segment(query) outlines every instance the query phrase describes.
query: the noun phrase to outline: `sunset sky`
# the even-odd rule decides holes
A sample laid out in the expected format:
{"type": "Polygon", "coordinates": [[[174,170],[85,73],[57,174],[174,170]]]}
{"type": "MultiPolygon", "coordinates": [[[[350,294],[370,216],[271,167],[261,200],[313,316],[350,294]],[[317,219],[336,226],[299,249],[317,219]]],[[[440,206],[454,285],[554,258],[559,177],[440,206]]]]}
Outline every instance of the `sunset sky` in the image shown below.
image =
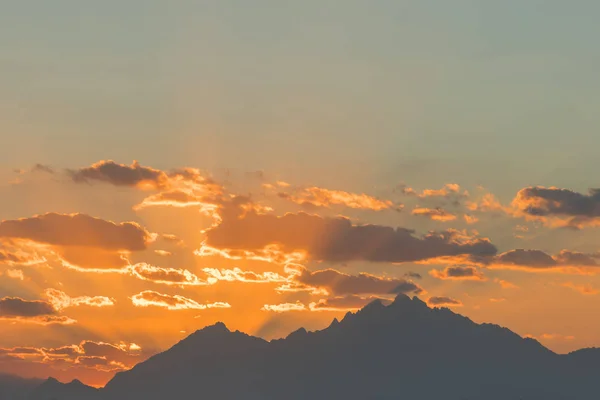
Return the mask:
{"type": "Polygon", "coordinates": [[[536,339],[557,353],[600,345],[600,245],[600,186],[597,179],[600,115],[599,2],[546,0],[516,1],[218,1],[106,0],[101,2],[23,0],[3,4],[0,21],[0,372],[82,381],[95,386],[215,321],[266,339],[279,338],[299,328],[318,329],[377,298],[390,300],[398,293],[418,296],[433,306],[446,306],[478,322],[492,322],[536,339]]]}

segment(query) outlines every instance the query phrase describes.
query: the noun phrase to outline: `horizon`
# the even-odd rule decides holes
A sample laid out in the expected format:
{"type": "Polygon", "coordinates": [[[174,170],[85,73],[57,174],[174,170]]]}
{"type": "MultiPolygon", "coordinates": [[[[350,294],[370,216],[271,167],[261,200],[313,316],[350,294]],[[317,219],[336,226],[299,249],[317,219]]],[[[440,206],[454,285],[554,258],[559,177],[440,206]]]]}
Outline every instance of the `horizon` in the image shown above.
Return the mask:
{"type": "Polygon", "coordinates": [[[600,89],[597,77],[600,53],[593,40],[600,35],[600,3],[581,1],[465,1],[449,4],[432,1],[282,1],[268,0],[214,2],[106,0],[91,7],[72,0],[57,0],[51,3],[10,2],[0,15],[1,66],[0,83],[0,285],[0,372],[25,377],[49,377],[99,386],[205,326],[222,320],[229,328],[268,340],[281,338],[301,327],[313,332],[377,299],[387,302],[399,294],[417,296],[430,306],[446,307],[478,323],[498,324],[559,354],[600,346],[600,320],[588,317],[599,311],[600,281],[600,185],[597,178],[600,89]]]}

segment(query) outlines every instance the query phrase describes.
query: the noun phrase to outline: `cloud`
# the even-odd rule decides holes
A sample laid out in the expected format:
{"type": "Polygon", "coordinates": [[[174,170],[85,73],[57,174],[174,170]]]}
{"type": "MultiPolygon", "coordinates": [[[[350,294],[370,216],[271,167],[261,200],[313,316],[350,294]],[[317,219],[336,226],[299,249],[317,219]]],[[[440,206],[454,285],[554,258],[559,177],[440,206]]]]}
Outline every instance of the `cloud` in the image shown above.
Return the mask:
{"type": "MultiPolygon", "coordinates": [[[[283,253],[304,252],[313,260],[340,262],[358,260],[377,262],[405,262],[416,261],[443,256],[466,254],[483,255],[494,255],[498,249],[487,239],[470,236],[464,232],[451,229],[439,232],[431,232],[422,236],[416,236],[412,230],[376,225],[354,225],[348,218],[326,218],[305,213],[288,213],[281,217],[269,214],[259,214],[254,211],[248,211],[242,218],[237,211],[225,210],[221,223],[207,230],[207,245],[214,249],[225,249],[235,251],[260,251],[271,245],[276,245],[283,253]]],[[[202,255],[201,251],[196,254],[202,255]]]]}
{"type": "Polygon", "coordinates": [[[307,310],[306,306],[298,301],[295,303],[284,303],[280,304],[272,305],[265,304],[261,309],[263,311],[267,311],[279,313],[293,311],[303,311],[307,310]]]}
{"type": "Polygon", "coordinates": [[[244,271],[239,268],[227,269],[205,268],[202,270],[211,278],[217,281],[227,281],[232,282],[234,281],[250,283],[278,283],[287,282],[289,278],[273,272],[266,272],[260,273],[249,271],[244,271]]]}
{"type": "Polygon", "coordinates": [[[38,300],[26,300],[16,297],[5,297],[0,299],[0,319],[16,322],[25,322],[43,325],[58,324],[71,324],[77,322],[65,316],[57,315],[57,311],[50,302],[38,300]]]}
{"type": "Polygon", "coordinates": [[[73,246],[92,247],[115,251],[122,250],[136,251],[143,250],[152,239],[152,235],[139,225],[133,222],[116,223],[82,214],[68,214],[49,213],[15,220],[5,220],[0,223],[0,237],[16,239],[26,239],[41,243],[59,246],[73,246]]]}
{"type": "Polygon", "coordinates": [[[429,218],[434,221],[447,222],[451,221],[456,220],[457,216],[439,207],[435,208],[416,208],[412,210],[411,214],[417,216],[421,216],[429,218]]]}
{"type": "Polygon", "coordinates": [[[124,251],[108,251],[103,249],[77,246],[71,246],[67,247],[56,247],[54,251],[61,261],[64,267],[84,272],[117,272],[129,264],[128,256],[130,252],[124,251]]]}
{"type": "Polygon", "coordinates": [[[448,307],[456,306],[460,306],[464,305],[458,300],[449,297],[445,297],[444,296],[440,297],[430,297],[427,302],[430,306],[443,306],[448,307]]]}
{"type": "Polygon", "coordinates": [[[155,351],[146,351],[136,344],[123,342],[115,344],[85,340],[77,344],[54,347],[26,347],[0,348],[0,356],[8,356],[17,361],[28,361],[32,367],[41,365],[62,370],[69,369],[76,369],[82,367],[107,372],[114,372],[128,369],[152,355],[155,351]]]}
{"type": "Polygon", "coordinates": [[[213,308],[230,308],[231,306],[227,303],[221,302],[217,302],[209,304],[201,304],[191,299],[178,295],[172,295],[162,294],[151,290],[147,290],[130,297],[134,306],[141,307],[155,306],[165,308],[169,310],[175,310],[190,309],[203,310],[213,308]]]}
{"type": "MultiPolygon", "coordinates": [[[[391,200],[381,200],[369,195],[362,193],[358,194],[339,190],[333,190],[317,187],[309,187],[307,188],[299,189],[292,193],[286,192],[278,192],[279,197],[303,206],[314,207],[324,207],[328,208],[334,205],[340,205],[355,209],[364,209],[378,211],[394,208],[401,209],[402,205],[395,205],[391,200]]],[[[279,186],[287,187],[290,185],[282,185],[278,182],[279,186]]]]}
{"type": "Polygon", "coordinates": [[[41,258],[36,255],[28,254],[22,250],[15,252],[0,250],[0,264],[15,265],[30,265],[46,261],[45,259],[41,258]]]}
{"type": "Polygon", "coordinates": [[[406,273],[405,272],[404,276],[410,279],[422,279],[422,275],[418,273],[410,271],[406,273]]]}
{"type": "Polygon", "coordinates": [[[206,280],[201,279],[186,269],[179,269],[154,266],[146,263],[138,263],[128,267],[126,272],[139,279],[156,283],[169,285],[190,286],[203,286],[212,284],[217,282],[213,277],[206,280]]]}
{"type": "Polygon", "coordinates": [[[560,251],[558,254],[552,256],[542,251],[538,250],[514,249],[500,254],[491,261],[488,267],[499,269],[523,269],[531,272],[553,270],[557,272],[572,273],[585,273],[594,268],[599,267],[600,254],[596,253],[582,253],[565,250],[560,251]]]}
{"type": "Polygon", "coordinates": [[[469,224],[474,224],[478,222],[480,220],[476,217],[468,214],[464,214],[463,217],[466,223],[469,224]]]}
{"type": "Polygon", "coordinates": [[[323,293],[325,292],[333,296],[356,295],[395,295],[401,293],[413,293],[418,294],[423,292],[423,289],[413,282],[402,278],[386,278],[364,273],[353,275],[346,274],[333,269],[328,269],[312,272],[301,266],[296,266],[292,269],[288,266],[288,271],[292,272],[291,282],[300,287],[319,289],[323,293]]]}
{"type": "Polygon", "coordinates": [[[103,307],[112,306],[116,303],[113,299],[103,296],[87,296],[71,297],[64,292],[56,289],[48,288],[44,293],[55,310],[59,311],[68,307],[74,307],[84,305],[94,307],[103,307]]]}
{"type": "Polygon", "coordinates": [[[183,189],[176,189],[171,191],[161,192],[147,197],[138,205],[134,206],[134,210],[138,210],[149,207],[164,206],[181,208],[188,207],[199,207],[205,213],[212,213],[218,208],[218,204],[216,204],[214,199],[201,196],[194,194],[192,191],[183,189]]]}
{"type": "Polygon", "coordinates": [[[487,280],[483,274],[476,267],[472,266],[449,266],[440,271],[441,270],[432,270],[428,273],[433,277],[444,280],[470,280],[483,281],[487,280]]]}
{"type": "Polygon", "coordinates": [[[328,298],[329,299],[322,299],[317,302],[310,303],[308,308],[312,311],[325,311],[344,312],[355,311],[365,306],[373,301],[379,300],[380,301],[388,301],[388,299],[384,299],[377,297],[362,297],[354,295],[348,295],[348,296],[328,298]]]}
{"type": "Polygon", "coordinates": [[[552,226],[578,228],[589,226],[596,226],[600,225],[600,189],[590,189],[587,195],[570,190],[553,187],[548,188],[539,186],[523,188],[518,192],[512,203],[513,208],[521,215],[529,219],[539,220],[547,225],[552,226]]]}
{"type": "MultiPolygon", "coordinates": [[[[9,269],[5,271],[5,275],[10,278],[21,280],[24,280],[25,278],[24,273],[22,270],[18,269],[9,269]]],[[[1,272],[0,274],[1,276],[1,272]]]]}
{"type": "Polygon", "coordinates": [[[15,297],[5,297],[0,299],[0,317],[35,317],[45,315],[51,315],[56,314],[56,311],[52,304],[44,301],[38,300],[30,301],[15,297]]]}
{"type": "Polygon", "coordinates": [[[584,295],[596,295],[600,293],[600,291],[594,288],[590,285],[589,284],[579,285],[575,284],[571,282],[566,282],[561,285],[562,286],[574,290],[584,295]]]}
{"type": "Polygon", "coordinates": [[[47,165],[36,163],[31,169],[32,172],[41,172],[50,174],[54,174],[55,172],[53,168],[47,165]]]}
{"type": "Polygon", "coordinates": [[[400,188],[403,194],[411,196],[416,196],[423,199],[430,197],[443,197],[447,198],[454,197],[467,197],[469,192],[460,193],[461,187],[457,184],[453,183],[449,183],[444,185],[441,189],[425,189],[420,193],[409,187],[402,184],[400,188]]]}
{"type": "Polygon", "coordinates": [[[466,202],[466,208],[472,211],[487,212],[498,212],[512,214],[512,210],[508,207],[503,206],[499,201],[494,195],[490,193],[486,193],[482,198],[476,201],[470,202],[466,202]]]}
{"type": "Polygon", "coordinates": [[[537,339],[539,340],[558,341],[570,341],[575,339],[575,337],[571,335],[565,335],[553,333],[544,333],[536,337],[530,334],[523,335],[526,337],[537,339]]]}
{"type": "Polygon", "coordinates": [[[497,278],[496,279],[495,277],[494,282],[499,284],[503,289],[517,289],[518,287],[518,286],[508,281],[497,278]]]}
{"type": "Polygon", "coordinates": [[[89,167],[82,168],[75,170],[67,170],[68,173],[75,183],[87,183],[91,181],[98,181],[108,183],[116,186],[149,187],[156,189],[160,189],[168,187],[168,176],[165,172],[148,167],[142,166],[136,161],[129,165],[119,164],[111,160],[104,160],[93,164],[89,167]]]}

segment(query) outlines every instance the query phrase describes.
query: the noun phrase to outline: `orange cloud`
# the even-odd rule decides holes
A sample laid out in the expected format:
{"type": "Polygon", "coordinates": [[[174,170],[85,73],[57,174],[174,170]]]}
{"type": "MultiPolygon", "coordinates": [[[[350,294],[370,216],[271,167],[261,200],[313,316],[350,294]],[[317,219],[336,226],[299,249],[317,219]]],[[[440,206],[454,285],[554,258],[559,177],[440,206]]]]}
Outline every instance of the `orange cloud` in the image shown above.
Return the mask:
{"type": "Polygon", "coordinates": [[[251,283],[261,283],[274,282],[276,283],[287,282],[289,278],[285,277],[273,272],[268,272],[258,273],[250,271],[244,271],[238,268],[228,269],[204,268],[203,271],[211,278],[218,281],[227,281],[231,282],[235,281],[251,283]]]}
{"type": "Polygon", "coordinates": [[[466,208],[472,211],[489,212],[502,212],[512,214],[512,210],[508,207],[503,206],[493,194],[487,192],[482,198],[477,201],[471,202],[466,202],[466,208]]]}
{"type": "Polygon", "coordinates": [[[582,285],[578,285],[571,282],[566,282],[561,285],[562,286],[577,291],[582,294],[585,295],[597,295],[600,291],[594,288],[590,285],[588,284],[582,285]]]}
{"type": "Polygon", "coordinates": [[[483,274],[476,267],[472,266],[450,266],[441,271],[439,270],[432,270],[428,273],[433,277],[444,280],[470,280],[483,281],[487,280],[483,274]]]}
{"type": "Polygon", "coordinates": [[[94,307],[102,307],[113,306],[115,303],[113,299],[103,296],[87,296],[71,297],[64,292],[59,290],[50,288],[51,289],[46,289],[44,293],[55,310],[60,311],[68,307],[74,307],[84,305],[94,307]]]}
{"type": "Polygon", "coordinates": [[[280,313],[292,311],[303,311],[307,310],[306,306],[298,301],[295,303],[284,303],[280,304],[272,305],[265,304],[260,310],[280,313]]]}
{"type": "Polygon", "coordinates": [[[451,221],[456,220],[457,216],[439,207],[435,208],[417,208],[413,209],[411,213],[412,215],[428,217],[432,220],[443,222],[447,222],[451,221]]]}
{"type": "Polygon", "coordinates": [[[227,303],[223,302],[219,302],[207,304],[201,304],[191,299],[178,295],[172,295],[162,294],[151,290],[147,290],[130,297],[134,306],[141,307],[155,306],[165,308],[169,310],[175,310],[190,309],[203,310],[213,308],[230,308],[231,306],[227,303]]]}
{"type": "Polygon", "coordinates": [[[463,217],[466,223],[469,224],[474,224],[478,222],[480,220],[476,217],[468,214],[464,214],[463,217]]]}
{"type": "Polygon", "coordinates": [[[215,283],[217,279],[211,278],[205,280],[198,278],[196,275],[185,269],[180,269],[160,267],[155,266],[145,263],[138,263],[127,268],[123,271],[139,279],[167,285],[192,286],[200,286],[209,285],[215,283]]]}
{"type": "Polygon", "coordinates": [[[504,298],[490,298],[489,301],[492,302],[496,303],[501,302],[503,302],[507,300],[504,298]]]}
{"type": "Polygon", "coordinates": [[[416,196],[423,199],[431,197],[443,197],[448,198],[455,197],[468,197],[469,193],[466,191],[460,193],[461,190],[460,185],[453,183],[449,183],[444,185],[441,189],[424,189],[420,194],[414,189],[404,185],[401,185],[400,189],[403,194],[411,196],[416,196]]]}
{"type": "Polygon", "coordinates": [[[543,333],[542,335],[536,336],[530,334],[526,334],[524,337],[532,338],[540,340],[555,340],[566,341],[570,341],[575,339],[575,337],[571,335],[564,335],[553,333],[543,333]]]}
{"type": "Polygon", "coordinates": [[[82,367],[104,372],[115,372],[128,369],[147,358],[154,353],[144,350],[135,343],[122,343],[114,344],[86,340],[76,344],[52,348],[44,347],[26,347],[0,348],[0,359],[3,355],[13,362],[7,365],[15,369],[20,361],[30,368],[45,371],[45,375],[54,375],[59,370],[68,370],[77,371],[82,367]]]}
{"type": "Polygon", "coordinates": [[[394,206],[393,202],[388,200],[381,200],[369,195],[363,193],[359,194],[338,190],[333,190],[317,187],[310,187],[298,190],[294,193],[281,192],[277,194],[282,198],[303,206],[320,207],[324,207],[328,208],[334,205],[340,205],[356,209],[366,209],[375,211],[379,211],[389,209],[393,207],[401,208],[401,205],[394,206]]]}
{"type": "MultiPolygon", "coordinates": [[[[22,270],[18,269],[9,269],[5,271],[5,275],[10,278],[21,280],[21,281],[25,279],[24,273],[22,270]]],[[[1,271],[0,274],[1,275],[2,275],[1,271]]]]}
{"type": "Polygon", "coordinates": [[[518,287],[518,286],[508,281],[497,278],[496,279],[495,277],[494,282],[499,284],[503,289],[517,289],[518,287]]]}

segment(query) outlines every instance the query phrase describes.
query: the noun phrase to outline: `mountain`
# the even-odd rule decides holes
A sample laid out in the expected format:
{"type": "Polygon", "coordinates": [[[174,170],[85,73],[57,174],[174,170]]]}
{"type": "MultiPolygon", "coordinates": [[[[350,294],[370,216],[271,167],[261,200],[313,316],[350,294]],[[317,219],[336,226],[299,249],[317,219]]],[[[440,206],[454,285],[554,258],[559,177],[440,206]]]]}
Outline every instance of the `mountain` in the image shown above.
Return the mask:
{"type": "Polygon", "coordinates": [[[5,374],[0,374],[0,400],[10,400],[23,399],[36,387],[43,381],[40,379],[31,379],[5,374]]]}
{"type": "Polygon", "coordinates": [[[100,398],[98,389],[86,385],[76,379],[69,383],[62,383],[53,378],[49,378],[38,386],[27,396],[27,400],[91,400],[100,398]]]}
{"type": "MultiPolygon", "coordinates": [[[[222,322],[197,331],[168,350],[151,358],[128,371],[118,373],[98,394],[102,400],[132,400],[187,399],[228,400],[236,399],[259,400],[319,400],[323,399],[360,400],[370,399],[445,400],[594,400],[600,397],[600,349],[586,349],[566,355],[555,354],[535,340],[521,337],[505,328],[490,324],[478,324],[445,308],[430,308],[418,298],[399,295],[390,305],[375,301],[355,313],[349,313],[340,321],[334,320],[328,328],[312,333],[300,328],[284,339],[269,342],[237,331],[232,333],[222,322]]],[[[56,398],[67,400],[75,397],[56,398]]]]}

